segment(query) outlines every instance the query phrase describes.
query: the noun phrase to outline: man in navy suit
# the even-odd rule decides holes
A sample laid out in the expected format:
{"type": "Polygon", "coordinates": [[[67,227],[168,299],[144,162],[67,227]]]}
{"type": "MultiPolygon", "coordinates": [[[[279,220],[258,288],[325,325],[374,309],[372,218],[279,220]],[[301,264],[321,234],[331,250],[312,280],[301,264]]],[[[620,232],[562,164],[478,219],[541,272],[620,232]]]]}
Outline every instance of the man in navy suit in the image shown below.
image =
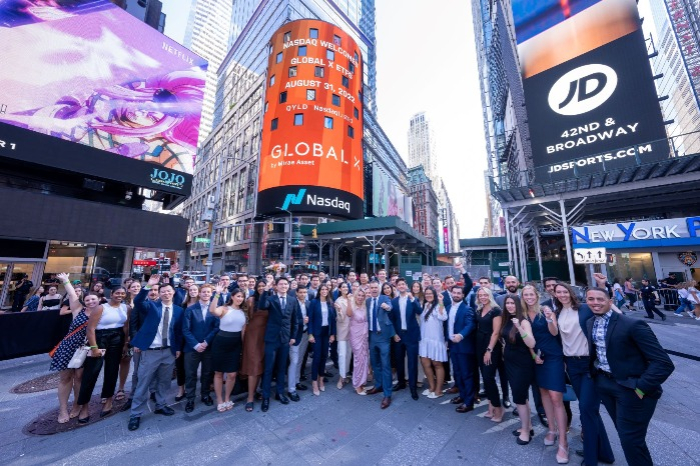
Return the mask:
{"type": "Polygon", "coordinates": [[[423,312],[419,303],[408,291],[408,286],[405,279],[399,277],[395,282],[400,295],[392,300],[392,308],[391,319],[396,332],[393,345],[396,359],[398,383],[394,390],[400,390],[406,388],[404,358],[408,357],[408,366],[409,386],[412,398],[418,401],[417,385],[418,353],[421,336],[420,329],[417,318],[423,312]]]}
{"type": "Polygon", "coordinates": [[[393,306],[388,296],[380,294],[380,284],[374,280],[369,286],[371,295],[366,301],[368,315],[369,343],[370,358],[375,380],[375,387],[367,393],[374,394],[383,392],[384,396],[381,405],[381,409],[385,409],[390,406],[392,393],[392,380],[390,350],[391,341],[395,334],[394,327],[389,316],[393,306]]]}
{"type": "Polygon", "coordinates": [[[222,287],[223,289],[222,293],[219,296],[217,306],[223,306],[228,300],[232,293],[238,286],[238,285],[235,281],[232,287],[231,278],[227,275],[222,275],[219,280],[218,285],[222,287]]]}
{"type": "Polygon", "coordinates": [[[184,350],[184,360],[186,379],[186,392],[187,402],[184,410],[188,413],[194,411],[197,377],[197,373],[200,363],[202,367],[200,380],[201,400],[206,406],[213,406],[213,401],[210,395],[210,388],[213,381],[212,356],[210,346],[219,328],[219,318],[211,314],[209,310],[213,289],[212,285],[205,284],[200,287],[199,301],[185,310],[184,315],[183,333],[185,341],[184,350]]]}
{"type": "Polygon", "coordinates": [[[591,370],[599,397],[613,421],[618,432],[622,448],[628,464],[638,466],[651,466],[653,461],[646,443],[647,429],[663,391],[661,386],[674,370],[674,365],[649,326],[644,322],[612,311],[608,289],[593,287],[586,291],[586,302],[595,316],[587,321],[587,336],[589,345],[591,370]]]}
{"type": "Polygon", "coordinates": [[[180,345],[182,338],[182,308],[173,304],[174,289],[170,284],[160,286],[159,291],[160,301],[153,301],[146,299],[151,287],[157,285],[160,280],[160,275],[152,275],[147,284],[135,298],[136,312],[141,311],[142,325],[131,341],[134,351],[140,354],[140,360],[138,368],[138,381],[132,403],[130,419],[128,425],[128,430],[135,430],[139,428],[141,415],[145,412],[145,408],[149,397],[149,387],[154,379],[156,380],[156,408],[155,413],[169,416],[174,414],[174,410],[168,406],[165,399],[166,393],[171,384],[173,366],[182,349],[180,345]]]}
{"type": "Polygon", "coordinates": [[[448,311],[448,336],[450,355],[453,367],[455,383],[459,390],[459,396],[450,401],[454,404],[458,404],[456,411],[462,413],[471,412],[474,408],[475,393],[473,379],[475,375],[472,361],[475,357],[476,352],[474,339],[475,333],[475,316],[473,310],[463,302],[464,296],[463,288],[455,285],[452,289],[452,304],[448,311]]]}
{"type": "Polygon", "coordinates": [[[288,296],[289,284],[288,278],[281,277],[276,280],[276,295],[262,294],[259,303],[259,309],[270,311],[264,338],[265,346],[265,366],[262,384],[263,399],[261,409],[264,413],[268,410],[273,371],[276,373],[276,394],[275,398],[283,404],[289,404],[289,399],[285,394],[285,382],[287,362],[290,347],[296,343],[297,329],[298,322],[296,318],[300,315],[299,304],[295,296],[288,296]]]}

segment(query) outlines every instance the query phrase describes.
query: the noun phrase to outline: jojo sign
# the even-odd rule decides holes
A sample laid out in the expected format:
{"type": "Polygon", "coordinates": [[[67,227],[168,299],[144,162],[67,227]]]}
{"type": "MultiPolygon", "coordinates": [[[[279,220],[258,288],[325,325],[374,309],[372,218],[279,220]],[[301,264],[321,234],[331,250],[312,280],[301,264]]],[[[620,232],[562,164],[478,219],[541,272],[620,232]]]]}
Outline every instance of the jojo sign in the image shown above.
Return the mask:
{"type": "Polygon", "coordinates": [[[362,111],[362,61],[359,48],[351,36],[332,24],[316,20],[299,20],[285,24],[273,34],[270,42],[259,176],[257,211],[259,215],[283,215],[285,210],[300,214],[321,214],[350,219],[363,218],[363,181],[364,177],[362,143],[363,128],[362,111]]]}

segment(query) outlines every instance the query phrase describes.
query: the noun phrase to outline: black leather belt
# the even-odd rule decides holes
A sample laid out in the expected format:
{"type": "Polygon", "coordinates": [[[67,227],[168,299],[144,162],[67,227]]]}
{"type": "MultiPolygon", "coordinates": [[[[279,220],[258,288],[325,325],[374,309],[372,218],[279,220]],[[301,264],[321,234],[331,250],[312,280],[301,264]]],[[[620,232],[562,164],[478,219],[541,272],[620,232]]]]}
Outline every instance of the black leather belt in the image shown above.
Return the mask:
{"type": "Polygon", "coordinates": [[[149,348],[146,350],[161,350],[168,349],[171,347],[169,346],[163,346],[161,347],[149,348]]]}
{"type": "Polygon", "coordinates": [[[614,376],[609,372],[605,371],[601,369],[597,369],[597,374],[610,379],[614,379],[614,376]]]}
{"type": "Polygon", "coordinates": [[[582,360],[587,359],[585,360],[590,359],[590,356],[565,356],[565,358],[574,359],[582,360]]]}

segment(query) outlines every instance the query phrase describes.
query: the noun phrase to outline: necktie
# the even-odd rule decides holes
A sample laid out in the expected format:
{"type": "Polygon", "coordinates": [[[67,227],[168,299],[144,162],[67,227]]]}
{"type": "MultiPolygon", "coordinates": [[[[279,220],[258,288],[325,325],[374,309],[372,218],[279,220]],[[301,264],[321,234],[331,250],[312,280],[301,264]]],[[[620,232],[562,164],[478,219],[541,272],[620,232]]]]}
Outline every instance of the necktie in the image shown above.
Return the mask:
{"type": "Polygon", "coordinates": [[[377,331],[378,329],[377,309],[377,298],[373,298],[373,325],[373,331],[377,331]]]}
{"type": "Polygon", "coordinates": [[[162,347],[168,346],[169,321],[169,311],[171,310],[166,305],[163,309],[163,319],[162,342],[162,347]]]}
{"type": "Polygon", "coordinates": [[[286,309],[286,297],[282,297],[280,301],[281,301],[281,307],[283,311],[286,309]]]}

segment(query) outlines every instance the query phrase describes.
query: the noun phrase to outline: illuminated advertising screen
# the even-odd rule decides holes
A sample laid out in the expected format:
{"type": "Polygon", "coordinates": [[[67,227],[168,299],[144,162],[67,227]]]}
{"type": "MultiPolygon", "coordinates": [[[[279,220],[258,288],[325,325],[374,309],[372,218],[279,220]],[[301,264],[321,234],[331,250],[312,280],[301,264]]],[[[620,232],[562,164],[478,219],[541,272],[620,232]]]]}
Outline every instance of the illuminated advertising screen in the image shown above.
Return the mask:
{"type": "Polygon", "coordinates": [[[315,20],[300,20],[285,24],[273,34],[270,44],[260,162],[257,211],[258,215],[283,214],[280,210],[287,210],[295,213],[320,214],[349,219],[362,218],[363,214],[362,92],[362,58],[358,46],[351,37],[332,24],[315,20]]]}
{"type": "Polygon", "coordinates": [[[152,189],[186,195],[189,191],[197,142],[205,81],[206,61],[132,16],[107,0],[15,0],[0,3],[0,41],[3,45],[3,58],[0,70],[0,156],[7,157],[134,184],[152,189]]]}
{"type": "Polygon", "coordinates": [[[586,174],[648,162],[661,160],[669,156],[668,144],[635,0],[514,0],[512,4],[531,140],[533,159],[539,179],[559,179],[586,174]]]}

